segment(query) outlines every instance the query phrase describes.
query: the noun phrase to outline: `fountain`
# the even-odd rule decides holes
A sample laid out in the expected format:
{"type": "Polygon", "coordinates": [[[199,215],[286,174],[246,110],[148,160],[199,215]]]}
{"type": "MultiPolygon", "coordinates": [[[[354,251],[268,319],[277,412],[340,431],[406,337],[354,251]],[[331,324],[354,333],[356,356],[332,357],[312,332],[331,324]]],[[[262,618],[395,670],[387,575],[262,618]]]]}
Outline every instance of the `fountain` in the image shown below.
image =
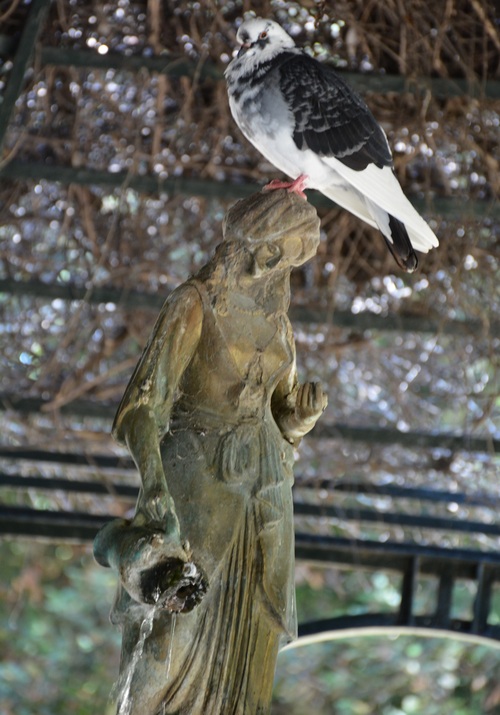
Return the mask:
{"type": "Polygon", "coordinates": [[[292,495],[294,447],[312,428],[328,403],[319,383],[298,384],[293,336],[288,316],[291,270],[315,256],[319,240],[319,220],[313,207],[298,195],[279,190],[259,193],[238,202],[228,212],[223,223],[223,240],[207,265],[168,297],[119,407],[113,429],[114,437],[128,448],[143,481],[133,520],[113,520],[95,537],[94,552],[98,562],[119,572],[119,584],[111,619],[123,629],[120,675],[117,687],[117,715],[262,715],[269,712],[278,649],[296,636],[294,588],[294,543],[292,495]]]}

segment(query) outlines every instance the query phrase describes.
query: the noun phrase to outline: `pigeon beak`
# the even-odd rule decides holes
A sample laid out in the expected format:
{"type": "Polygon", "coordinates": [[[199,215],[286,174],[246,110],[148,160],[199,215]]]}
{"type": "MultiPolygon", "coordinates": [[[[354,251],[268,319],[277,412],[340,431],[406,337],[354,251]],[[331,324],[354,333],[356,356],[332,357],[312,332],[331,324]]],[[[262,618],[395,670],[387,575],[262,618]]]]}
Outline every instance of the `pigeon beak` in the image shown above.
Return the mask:
{"type": "Polygon", "coordinates": [[[251,47],[251,43],[250,42],[247,42],[243,43],[238,52],[237,55],[238,58],[244,55],[249,48],[251,47]]]}

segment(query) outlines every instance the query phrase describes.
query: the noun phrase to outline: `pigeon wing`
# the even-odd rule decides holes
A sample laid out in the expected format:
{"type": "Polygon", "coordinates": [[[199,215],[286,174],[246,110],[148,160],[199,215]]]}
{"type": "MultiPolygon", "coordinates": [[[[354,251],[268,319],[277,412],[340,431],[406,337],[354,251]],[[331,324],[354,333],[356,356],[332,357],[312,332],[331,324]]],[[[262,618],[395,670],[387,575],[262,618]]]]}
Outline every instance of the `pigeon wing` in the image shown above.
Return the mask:
{"type": "Polygon", "coordinates": [[[392,216],[405,224],[414,247],[425,252],[438,244],[436,236],[405,196],[393,171],[392,155],[384,132],[361,97],[348,86],[331,67],[314,59],[305,53],[290,54],[280,66],[280,88],[294,119],[293,138],[299,150],[309,149],[318,155],[369,203],[378,215],[380,209],[388,214],[382,220],[369,209],[369,217],[362,211],[360,202],[338,187],[321,187],[321,191],[372,225],[374,220],[384,234],[392,240],[390,227],[384,230],[383,225],[392,216]]]}
{"type": "Polygon", "coordinates": [[[323,157],[333,157],[355,171],[361,171],[372,163],[379,167],[392,166],[392,157],[385,134],[360,96],[350,88],[338,74],[330,67],[305,54],[292,54],[280,67],[280,88],[294,118],[294,128],[293,139],[299,150],[308,148],[323,157]]]}

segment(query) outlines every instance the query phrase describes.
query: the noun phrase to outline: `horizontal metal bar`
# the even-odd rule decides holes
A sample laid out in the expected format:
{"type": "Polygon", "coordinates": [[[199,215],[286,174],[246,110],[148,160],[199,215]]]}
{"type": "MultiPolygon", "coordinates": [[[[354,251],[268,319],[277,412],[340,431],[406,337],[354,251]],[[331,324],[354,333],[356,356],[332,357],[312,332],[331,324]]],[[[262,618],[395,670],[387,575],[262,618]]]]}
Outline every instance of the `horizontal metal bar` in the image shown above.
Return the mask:
{"type": "MultiPolygon", "coordinates": [[[[110,421],[114,419],[118,404],[101,403],[88,400],[77,400],[62,405],[55,410],[59,413],[79,417],[90,417],[110,421]]],[[[41,398],[29,397],[20,397],[16,394],[0,393],[0,410],[13,410],[23,414],[38,413],[51,414],[50,402],[41,398]]],[[[41,456],[41,461],[45,461],[41,456]]]]}
{"type": "Polygon", "coordinates": [[[46,283],[36,280],[22,281],[10,279],[0,279],[0,293],[21,296],[33,296],[49,300],[60,299],[67,301],[84,301],[89,304],[99,304],[112,303],[129,308],[140,309],[149,308],[156,311],[160,309],[170,292],[166,290],[156,293],[147,293],[140,290],[116,288],[112,286],[106,287],[95,287],[89,288],[69,283],[46,283]]]}
{"type": "Polygon", "coordinates": [[[0,505],[0,534],[15,536],[41,537],[60,540],[70,539],[82,542],[92,541],[99,529],[114,517],[92,515],[76,512],[62,512],[0,505]]]}
{"type": "MultiPolygon", "coordinates": [[[[464,435],[451,435],[447,433],[403,432],[391,428],[351,426],[338,423],[317,425],[309,435],[309,439],[342,439],[355,442],[364,442],[368,444],[387,445],[399,444],[414,449],[448,449],[456,451],[487,453],[494,455],[500,452],[500,440],[464,435]]],[[[52,452],[22,448],[0,447],[0,458],[36,461],[45,461],[81,465],[93,465],[105,468],[132,468],[132,461],[124,457],[116,457],[108,455],[84,455],[80,454],[52,452]]],[[[71,403],[60,409],[62,414],[84,414],[80,411],[73,411],[71,403]]],[[[105,413],[104,406],[99,412],[99,417],[110,417],[114,410],[108,406],[105,413]]],[[[3,409],[16,409],[13,405],[0,397],[0,410],[3,403],[3,409]]]]}
{"type": "Polygon", "coordinates": [[[44,462],[108,469],[136,469],[133,461],[129,458],[110,455],[98,455],[55,452],[34,449],[12,448],[0,447],[0,458],[13,459],[17,461],[23,460],[39,462],[44,462]]]}
{"type": "Polygon", "coordinates": [[[470,435],[455,435],[447,433],[433,433],[417,431],[402,432],[388,428],[365,426],[354,426],[337,423],[331,424],[319,422],[307,438],[326,439],[343,439],[381,445],[397,444],[413,448],[436,448],[470,452],[478,452],[495,454],[500,452],[500,439],[477,437],[470,435]]]}
{"type": "MultiPolygon", "coordinates": [[[[373,484],[356,482],[341,482],[337,483],[333,480],[322,480],[305,482],[299,473],[295,478],[295,491],[305,488],[317,491],[324,490],[335,492],[380,496],[388,496],[393,499],[402,499],[414,501],[429,501],[435,503],[451,503],[469,506],[481,506],[493,508],[500,504],[500,499],[496,496],[484,493],[480,494],[471,494],[448,492],[436,490],[373,484]]],[[[17,489],[36,488],[51,490],[61,490],[69,492],[91,493],[136,498],[138,493],[138,487],[132,485],[115,483],[107,481],[103,482],[36,476],[28,476],[0,473],[0,487],[12,487],[17,489]]],[[[343,517],[345,510],[341,507],[335,507],[338,511],[339,516],[343,517]]],[[[318,505],[320,511],[325,507],[318,505]]],[[[132,462],[129,467],[135,468],[132,462]]]]}
{"type": "MultiPolygon", "coordinates": [[[[122,55],[111,50],[102,56],[95,51],[70,48],[42,47],[40,53],[41,64],[100,69],[117,69],[134,72],[143,69],[174,77],[198,75],[201,82],[207,79],[222,80],[224,68],[206,60],[201,65],[181,57],[175,58],[170,55],[150,57],[122,55]]],[[[479,81],[473,82],[466,79],[452,79],[421,77],[406,77],[397,75],[357,73],[336,68],[337,72],[357,91],[383,93],[391,92],[402,93],[416,93],[429,91],[435,96],[443,97],[464,96],[500,98],[500,83],[496,80],[479,81]]]]}
{"type": "MultiPolygon", "coordinates": [[[[143,176],[133,175],[125,171],[113,173],[106,171],[58,165],[50,165],[34,162],[25,162],[15,159],[0,168],[0,177],[8,179],[41,180],[60,182],[64,184],[99,185],[115,188],[122,187],[150,194],[166,193],[170,196],[181,195],[227,200],[244,198],[259,189],[257,185],[233,181],[219,182],[206,179],[161,178],[148,175],[143,176]]],[[[467,201],[446,197],[423,199],[409,195],[413,205],[421,213],[446,218],[462,220],[467,217],[496,219],[500,218],[500,207],[498,202],[491,201],[467,201]]],[[[332,207],[332,202],[317,191],[312,191],[308,197],[311,204],[317,207],[332,207]]]]}
{"type": "Polygon", "coordinates": [[[36,509],[31,507],[4,505],[0,505],[0,520],[11,518],[20,521],[26,520],[42,522],[49,521],[61,524],[67,524],[71,523],[84,524],[90,526],[95,526],[98,528],[116,517],[105,515],[90,514],[86,512],[36,509]]]}
{"type": "MultiPolygon", "coordinates": [[[[418,557],[420,574],[440,576],[445,566],[455,578],[477,580],[478,566],[483,562],[487,567],[491,582],[500,580],[500,553],[468,549],[453,549],[409,543],[382,542],[307,534],[300,532],[295,534],[295,552],[297,559],[375,570],[389,570],[404,573],[411,558],[418,557]]],[[[38,535],[57,539],[76,538],[85,541],[93,539],[98,529],[115,517],[85,514],[78,512],[63,512],[33,509],[26,507],[0,506],[0,533],[15,535],[38,535]]]]}
{"type": "Polygon", "coordinates": [[[476,521],[416,514],[410,514],[361,509],[354,507],[348,508],[326,505],[308,504],[300,502],[294,502],[294,510],[296,515],[333,518],[343,521],[350,521],[374,523],[382,525],[389,525],[466,533],[480,533],[495,536],[500,536],[500,524],[493,524],[476,521]]]}
{"type": "Polygon", "coordinates": [[[139,487],[131,485],[111,483],[107,481],[99,482],[87,480],[79,480],[51,477],[29,476],[24,476],[0,473],[0,488],[12,488],[21,490],[30,489],[36,489],[52,491],[63,491],[67,493],[83,493],[99,495],[111,497],[120,497],[126,499],[134,499],[138,497],[139,487]]]}
{"type": "MultiPolygon", "coordinates": [[[[459,335],[469,336],[476,335],[500,336],[500,321],[492,321],[486,325],[481,320],[456,320],[438,316],[428,317],[399,314],[377,315],[369,312],[353,313],[349,311],[336,311],[332,314],[325,310],[316,310],[301,306],[292,306],[290,313],[291,321],[320,324],[330,324],[355,330],[410,332],[459,335]]],[[[116,288],[112,286],[89,288],[68,283],[58,283],[48,284],[38,280],[20,281],[9,279],[0,279],[0,293],[45,298],[49,300],[60,299],[68,301],[84,301],[90,304],[112,303],[129,308],[149,308],[159,310],[170,293],[166,290],[158,293],[148,293],[131,289],[116,288]]]]}
{"type": "Polygon", "coordinates": [[[478,564],[483,563],[488,565],[492,580],[500,580],[500,553],[467,549],[454,549],[403,542],[378,542],[370,540],[350,539],[320,535],[314,535],[297,532],[295,536],[296,558],[305,560],[332,563],[347,566],[368,568],[374,570],[389,570],[404,573],[411,558],[418,556],[420,573],[439,576],[444,565],[451,564],[455,578],[476,579],[478,564]]]}
{"type": "MultiPolygon", "coordinates": [[[[371,629],[379,633],[386,630],[387,634],[395,633],[419,635],[419,631],[445,631],[452,634],[456,637],[465,636],[471,636],[473,640],[488,639],[500,640],[500,626],[486,625],[479,631],[474,631],[472,622],[458,619],[452,619],[443,624],[433,616],[421,615],[415,616],[413,621],[409,628],[401,625],[398,621],[398,615],[394,613],[366,613],[368,614],[349,615],[299,624],[298,631],[298,638],[308,639],[312,636],[332,632],[338,632],[340,638],[343,631],[353,631],[348,634],[354,638],[357,632],[364,631],[363,635],[368,635],[371,629]]],[[[296,645],[300,646],[300,642],[296,645]]]]}
{"type": "MultiPolygon", "coordinates": [[[[341,507],[312,504],[307,504],[294,500],[294,512],[296,516],[311,516],[317,519],[326,517],[333,518],[343,522],[349,521],[396,525],[414,528],[425,528],[465,533],[478,533],[500,536],[500,525],[468,520],[389,512],[382,512],[372,509],[345,508],[341,507]]],[[[136,498],[138,494],[138,487],[118,484],[113,484],[91,481],[36,477],[17,477],[13,475],[0,474],[0,488],[12,487],[19,489],[35,488],[45,490],[62,490],[68,493],[89,493],[112,497],[136,498]]]]}
{"type": "Polygon", "coordinates": [[[176,78],[185,76],[192,77],[197,74],[201,82],[208,79],[217,80],[223,79],[223,71],[218,67],[208,60],[200,65],[182,57],[175,57],[170,54],[148,57],[141,55],[124,55],[112,50],[100,55],[97,51],[45,46],[40,49],[39,56],[40,63],[44,65],[61,66],[71,66],[76,68],[106,70],[112,69],[133,72],[144,70],[176,78]]]}
{"type": "Polygon", "coordinates": [[[9,179],[36,180],[44,180],[66,184],[95,185],[133,189],[139,192],[151,194],[166,193],[170,196],[183,195],[195,195],[207,198],[230,199],[239,199],[250,195],[258,190],[257,186],[243,183],[231,182],[218,182],[210,180],[174,178],[163,179],[149,175],[142,176],[129,174],[128,172],[111,172],[100,170],[13,160],[0,168],[0,177],[9,179]]]}
{"type": "Polygon", "coordinates": [[[405,487],[389,484],[374,484],[361,481],[353,481],[337,482],[332,479],[318,479],[304,478],[298,473],[295,478],[296,488],[332,491],[353,494],[363,494],[379,496],[387,496],[394,499],[404,499],[457,504],[467,506],[483,506],[489,508],[500,507],[500,497],[485,492],[469,494],[424,488],[405,487]]]}

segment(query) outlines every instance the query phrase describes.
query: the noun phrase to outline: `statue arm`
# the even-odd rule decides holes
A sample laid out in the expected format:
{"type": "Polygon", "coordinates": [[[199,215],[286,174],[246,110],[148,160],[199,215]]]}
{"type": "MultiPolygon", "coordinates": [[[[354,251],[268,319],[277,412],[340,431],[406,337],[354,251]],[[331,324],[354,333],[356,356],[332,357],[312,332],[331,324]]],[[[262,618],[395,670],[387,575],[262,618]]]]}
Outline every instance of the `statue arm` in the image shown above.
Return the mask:
{"type": "Polygon", "coordinates": [[[203,318],[203,310],[199,293],[193,286],[187,285],[175,291],[164,304],[146,348],[130,381],[118,410],[113,427],[113,434],[117,441],[126,445],[140,473],[143,486],[137,508],[135,522],[159,522],[165,524],[167,532],[179,532],[179,526],[163,469],[160,443],[169,426],[171,411],[179,384],[199,342],[203,318]]]}
{"type": "Polygon", "coordinates": [[[293,445],[297,445],[305,434],[312,430],[317,421],[326,408],[328,400],[319,382],[309,382],[299,385],[296,366],[295,347],[291,325],[287,322],[287,334],[293,354],[292,364],[287,372],[278,385],[272,397],[271,406],[274,417],[285,439],[293,445]]]}

